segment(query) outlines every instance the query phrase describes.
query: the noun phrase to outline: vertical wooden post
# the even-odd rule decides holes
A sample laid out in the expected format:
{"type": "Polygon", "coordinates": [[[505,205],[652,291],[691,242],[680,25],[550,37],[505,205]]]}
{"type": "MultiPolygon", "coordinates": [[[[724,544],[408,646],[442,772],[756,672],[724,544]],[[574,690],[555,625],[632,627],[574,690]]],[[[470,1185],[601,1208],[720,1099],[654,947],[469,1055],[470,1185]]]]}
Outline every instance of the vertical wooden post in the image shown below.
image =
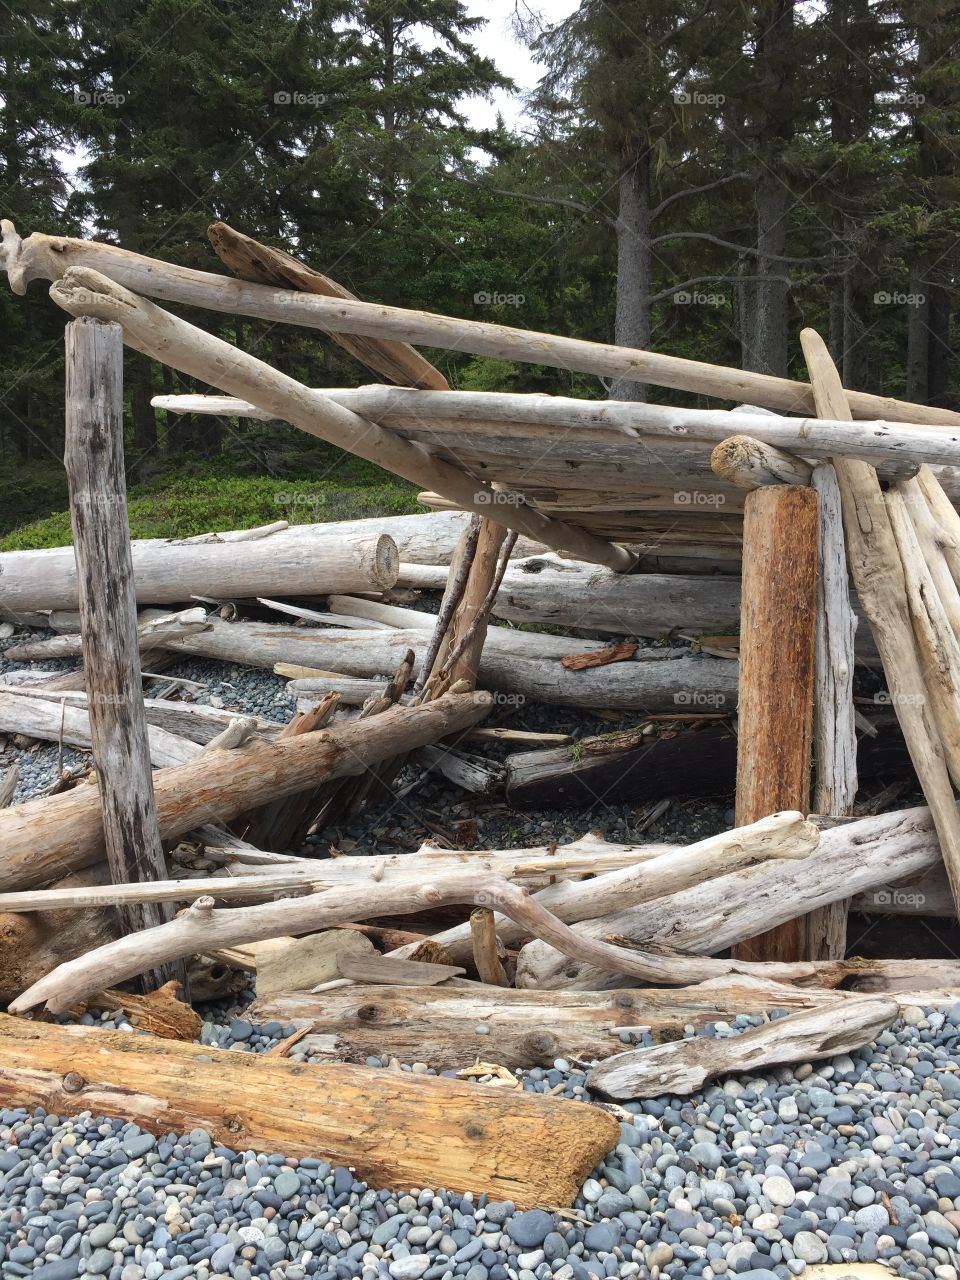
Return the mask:
{"type": "MultiPolygon", "coordinates": [[[[769,486],[752,491],[745,500],[744,513],[736,806],[736,825],[745,825],[782,809],[806,811],[809,805],[818,547],[818,501],[813,489],[800,486],[769,486]]],[[[802,917],[741,944],[734,950],[738,959],[763,960],[803,960],[807,934],[802,917]]]]}
{"type": "MultiPolygon", "coordinates": [[[[814,736],[815,785],[813,811],[824,816],[841,817],[852,813],[857,790],[857,744],[853,698],[854,670],[854,639],[857,621],[850,602],[845,540],[843,532],[840,492],[834,466],[824,462],[814,469],[811,483],[820,501],[820,573],[818,581],[815,656],[814,736]]],[[[806,919],[807,937],[806,960],[839,960],[845,956],[848,904],[844,900],[810,913],[806,919]]]]}
{"type": "MultiPolygon", "coordinates": [[[[66,433],[65,458],[79,587],[80,623],[93,751],[102,808],[105,846],[112,882],[136,882],[166,878],[167,873],[157,820],[142,691],[135,596],[127,516],[123,450],[122,333],[119,325],[81,317],[66,326],[66,433]]],[[[132,932],[164,922],[170,910],[158,903],[118,907],[124,929],[132,932]]],[[[159,986],[173,975],[162,971],[149,976],[159,986]]]]}

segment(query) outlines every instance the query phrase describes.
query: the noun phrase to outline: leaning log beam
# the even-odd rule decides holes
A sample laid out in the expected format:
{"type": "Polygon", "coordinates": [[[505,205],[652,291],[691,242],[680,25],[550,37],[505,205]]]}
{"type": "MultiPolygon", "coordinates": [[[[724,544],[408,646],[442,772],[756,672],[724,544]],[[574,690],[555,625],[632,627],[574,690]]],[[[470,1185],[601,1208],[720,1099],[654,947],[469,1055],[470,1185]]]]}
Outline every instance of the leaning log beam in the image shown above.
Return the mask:
{"type": "Polygon", "coordinates": [[[310,1065],[229,1052],[196,1044],[74,1026],[53,1026],[0,1016],[0,1099],[4,1106],[44,1107],[50,1114],[73,1115],[85,1110],[106,1111],[158,1133],[202,1127],[218,1142],[236,1149],[316,1157],[356,1169],[357,1176],[380,1186],[434,1186],[512,1200],[521,1207],[543,1204],[570,1205],[591,1168],[615,1146],[620,1132],[616,1120],[600,1108],[514,1092],[478,1089],[474,1084],[342,1065],[310,1065]]]}
{"type": "MultiPolygon", "coordinates": [[[[335,332],[390,339],[585,372],[767,406],[789,413],[816,412],[808,384],[672,356],[532,332],[528,330],[343,299],[280,292],[274,287],[247,283],[153,259],[103,243],[34,233],[22,241],[12,222],[3,219],[2,263],[15,293],[23,293],[31,279],[58,280],[72,266],[102,271],[126,288],[166,301],[335,332]]],[[[958,415],[945,410],[853,391],[846,393],[854,416],[952,426],[960,425],[958,415]]],[[[244,390],[229,392],[246,398],[244,390]]]]}
{"type": "MultiPolygon", "coordinates": [[[[623,571],[633,568],[635,557],[621,547],[590,535],[580,528],[544,515],[522,501],[505,503],[492,488],[397,435],[345,409],[230,344],[158,308],[93,270],[73,268],[51,286],[51,298],[71,314],[86,315],[121,323],[126,344],[181,371],[219,386],[224,390],[249,397],[274,416],[391,471],[416,484],[433,488],[458,502],[460,506],[573,555],[623,571]]],[[[297,295],[306,301],[311,295],[297,295]]]]}
{"type": "MultiPolygon", "coordinates": [[[[317,732],[274,742],[249,741],[237,750],[209,752],[189,763],[157,772],[154,785],[161,836],[167,840],[205,823],[228,820],[255,805],[314,786],[327,778],[358,774],[380,760],[432,742],[474,724],[485,716],[492,702],[488,694],[474,693],[449,696],[419,708],[397,707],[372,721],[347,723],[317,732]]],[[[10,890],[41,885],[64,871],[89,865],[103,856],[103,829],[98,788],[85,786],[53,797],[32,800],[0,812],[0,847],[3,851],[0,888],[10,890]]]]}

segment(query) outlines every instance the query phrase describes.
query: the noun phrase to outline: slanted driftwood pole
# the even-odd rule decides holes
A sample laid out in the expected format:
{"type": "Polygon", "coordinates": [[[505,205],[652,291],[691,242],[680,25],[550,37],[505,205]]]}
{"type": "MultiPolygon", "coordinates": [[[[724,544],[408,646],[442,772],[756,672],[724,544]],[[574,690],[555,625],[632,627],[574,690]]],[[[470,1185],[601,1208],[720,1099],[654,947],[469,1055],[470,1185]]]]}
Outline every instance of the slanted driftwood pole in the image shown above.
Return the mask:
{"type": "MultiPolygon", "coordinates": [[[[123,341],[120,325],[80,317],[66,326],[66,399],[65,460],[79,588],[80,621],[92,745],[97,771],[107,860],[112,882],[160,880],[168,877],[154,801],[149,741],[141,690],[142,684],[124,476],[122,375],[123,341]]],[[[166,904],[142,903],[118,907],[125,931],[153,927],[170,918],[166,904]]],[[[147,980],[160,986],[174,975],[160,967],[147,980]]]]}
{"type": "MultiPolygon", "coordinates": [[[[912,761],[931,812],[955,902],[960,906],[960,822],[940,732],[928,692],[908,606],[907,586],[901,556],[875,470],[858,458],[838,457],[833,460],[840,489],[850,571],[864,613],[869,620],[883,664],[887,685],[912,761]]],[[[837,371],[822,339],[813,329],[805,329],[800,334],[818,410],[827,416],[844,393],[837,371]]]]}
{"type": "MultiPolygon", "coordinates": [[[[818,547],[818,498],[812,489],[797,485],[775,485],[754,490],[746,499],[744,519],[736,805],[736,820],[739,827],[782,809],[806,811],[809,805],[818,547]]],[[[806,959],[806,929],[800,918],[739,944],[734,953],[738,959],[792,961],[806,959]]]]}

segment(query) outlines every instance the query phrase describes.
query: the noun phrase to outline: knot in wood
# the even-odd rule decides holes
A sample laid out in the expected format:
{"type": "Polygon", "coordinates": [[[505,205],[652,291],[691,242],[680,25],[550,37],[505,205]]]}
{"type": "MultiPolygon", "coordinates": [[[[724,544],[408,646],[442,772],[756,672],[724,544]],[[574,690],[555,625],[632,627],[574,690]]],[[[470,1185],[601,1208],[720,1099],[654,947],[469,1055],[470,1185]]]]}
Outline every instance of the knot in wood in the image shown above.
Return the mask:
{"type": "Polygon", "coordinates": [[[190,910],[202,914],[209,914],[212,910],[214,906],[214,898],[209,895],[204,895],[196,899],[191,905],[190,910]]]}
{"type": "Polygon", "coordinates": [[[380,1016],[381,1011],[380,1006],[374,1003],[361,1005],[357,1010],[357,1017],[359,1021],[368,1023],[376,1021],[380,1016]]]}
{"type": "Polygon", "coordinates": [[[467,1138],[476,1139],[482,1139],[485,1135],[485,1129],[483,1124],[478,1120],[471,1120],[466,1124],[465,1133],[467,1138]]]}
{"type": "Polygon", "coordinates": [[[77,1072],[71,1071],[64,1076],[62,1087],[66,1093],[79,1093],[85,1086],[86,1082],[82,1076],[77,1072]]]}

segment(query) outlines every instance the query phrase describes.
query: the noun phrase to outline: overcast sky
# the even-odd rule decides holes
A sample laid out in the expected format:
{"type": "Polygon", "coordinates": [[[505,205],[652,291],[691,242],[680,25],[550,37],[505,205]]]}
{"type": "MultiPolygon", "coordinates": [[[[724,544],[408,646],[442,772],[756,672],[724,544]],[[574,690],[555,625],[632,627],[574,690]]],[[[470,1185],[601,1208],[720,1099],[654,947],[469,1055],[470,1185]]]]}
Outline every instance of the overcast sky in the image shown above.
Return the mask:
{"type": "MultiPolygon", "coordinates": [[[[492,59],[503,73],[512,78],[521,92],[533,87],[543,72],[524,45],[517,40],[513,30],[513,19],[518,7],[522,13],[538,13],[546,25],[562,20],[577,8],[579,0],[465,0],[469,15],[486,19],[486,24],[473,34],[472,41],[480,53],[492,59]]],[[[498,109],[510,125],[522,118],[522,102],[519,94],[497,92],[489,103],[474,99],[465,104],[466,115],[476,127],[493,126],[498,109]]]]}

